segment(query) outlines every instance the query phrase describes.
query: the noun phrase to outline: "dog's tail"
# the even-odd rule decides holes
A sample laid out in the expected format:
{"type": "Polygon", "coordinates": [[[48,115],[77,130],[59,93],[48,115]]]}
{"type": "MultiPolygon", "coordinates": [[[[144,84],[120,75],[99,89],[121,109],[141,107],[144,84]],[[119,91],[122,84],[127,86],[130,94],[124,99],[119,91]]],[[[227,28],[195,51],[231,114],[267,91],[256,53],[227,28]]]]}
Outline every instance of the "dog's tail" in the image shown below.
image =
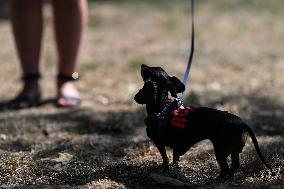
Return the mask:
{"type": "Polygon", "coordinates": [[[257,153],[262,162],[264,163],[267,168],[271,170],[271,168],[267,163],[260,150],[257,139],[252,129],[245,123],[243,125],[244,129],[248,132],[251,138],[257,153]]]}

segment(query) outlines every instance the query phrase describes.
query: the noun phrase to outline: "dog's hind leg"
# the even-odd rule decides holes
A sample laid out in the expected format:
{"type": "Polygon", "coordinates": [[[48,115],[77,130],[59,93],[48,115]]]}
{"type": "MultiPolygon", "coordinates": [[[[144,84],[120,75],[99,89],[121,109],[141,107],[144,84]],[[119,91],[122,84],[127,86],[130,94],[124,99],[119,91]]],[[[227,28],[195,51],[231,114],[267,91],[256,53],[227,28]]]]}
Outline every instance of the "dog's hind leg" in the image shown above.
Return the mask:
{"type": "Polygon", "coordinates": [[[223,156],[216,155],[216,158],[218,163],[221,170],[220,175],[219,173],[218,179],[224,179],[226,175],[227,176],[230,172],[229,167],[227,161],[226,162],[226,158],[227,157],[223,156]]]}
{"type": "Polygon", "coordinates": [[[229,174],[233,175],[237,170],[240,166],[239,157],[239,152],[235,152],[231,153],[231,158],[232,162],[231,167],[231,173],[229,174]]]}
{"type": "Polygon", "coordinates": [[[230,171],[227,161],[227,156],[229,156],[225,154],[222,149],[218,150],[217,151],[214,145],[215,151],[215,153],[216,159],[218,163],[221,170],[220,175],[219,173],[218,179],[224,179],[230,172],[230,171]]]}

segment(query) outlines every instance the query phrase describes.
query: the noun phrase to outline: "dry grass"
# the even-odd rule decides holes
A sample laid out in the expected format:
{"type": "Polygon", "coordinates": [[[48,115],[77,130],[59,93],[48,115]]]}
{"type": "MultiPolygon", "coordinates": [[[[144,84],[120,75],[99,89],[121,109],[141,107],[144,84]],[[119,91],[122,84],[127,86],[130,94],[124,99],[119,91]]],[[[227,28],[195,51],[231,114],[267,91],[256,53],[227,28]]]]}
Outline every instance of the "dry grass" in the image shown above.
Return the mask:
{"type": "MultiPolygon", "coordinates": [[[[221,184],[214,179],[218,174],[218,169],[211,144],[207,141],[198,144],[181,158],[181,171],[174,168],[161,173],[159,153],[146,136],[143,121],[145,115],[143,107],[137,106],[132,99],[137,90],[141,87],[142,82],[139,75],[139,66],[143,63],[165,67],[168,72],[181,78],[185,69],[189,44],[189,1],[149,1],[97,2],[90,4],[90,17],[88,30],[81,56],[81,65],[79,71],[83,77],[79,84],[84,100],[81,108],[68,110],[56,109],[50,104],[28,110],[0,112],[0,185],[5,188],[171,188],[171,185],[158,185],[149,176],[152,172],[179,179],[194,188],[284,188],[284,97],[284,70],[283,39],[284,33],[283,20],[284,6],[281,0],[268,1],[264,0],[198,1],[196,9],[197,47],[191,74],[188,95],[188,102],[195,104],[225,109],[237,114],[244,118],[256,132],[261,148],[273,169],[273,173],[269,172],[260,162],[250,141],[247,145],[241,157],[242,167],[233,178],[221,184]]],[[[0,50],[1,64],[0,77],[1,89],[0,94],[1,100],[8,100],[20,89],[19,68],[8,21],[0,21],[0,39],[3,45],[0,50]]],[[[44,71],[43,89],[46,99],[54,96],[54,82],[56,58],[53,40],[49,7],[45,7],[46,25],[42,62],[44,71]]]]}

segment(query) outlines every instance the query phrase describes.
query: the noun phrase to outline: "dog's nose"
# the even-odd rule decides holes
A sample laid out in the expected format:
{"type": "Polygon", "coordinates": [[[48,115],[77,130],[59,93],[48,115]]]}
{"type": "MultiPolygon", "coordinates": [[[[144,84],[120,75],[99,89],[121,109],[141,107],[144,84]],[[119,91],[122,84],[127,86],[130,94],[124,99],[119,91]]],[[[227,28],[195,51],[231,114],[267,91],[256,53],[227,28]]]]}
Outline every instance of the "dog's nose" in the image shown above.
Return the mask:
{"type": "Polygon", "coordinates": [[[141,69],[144,69],[148,67],[147,65],[143,64],[141,65],[141,69]]]}

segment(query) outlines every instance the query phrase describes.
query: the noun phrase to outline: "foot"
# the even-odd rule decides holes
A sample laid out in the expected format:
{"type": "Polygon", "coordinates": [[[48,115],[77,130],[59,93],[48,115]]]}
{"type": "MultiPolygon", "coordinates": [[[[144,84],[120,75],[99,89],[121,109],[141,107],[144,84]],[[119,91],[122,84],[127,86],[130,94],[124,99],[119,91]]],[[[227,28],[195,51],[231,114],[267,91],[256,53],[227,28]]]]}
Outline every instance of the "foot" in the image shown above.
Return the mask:
{"type": "Polygon", "coordinates": [[[59,80],[58,85],[58,97],[56,101],[56,105],[59,107],[75,107],[80,105],[81,101],[80,95],[77,89],[74,81],[68,81],[60,82],[59,80]]]}
{"type": "Polygon", "coordinates": [[[38,79],[32,79],[24,81],[24,85],[23,88],[19,94],[13,99],[8,102],[7,103],[6,105],[7,109],[15,110],[28,108],[32,107],[37,106],[40,104],[41,97],[41,93],[39,84],[38,79]]]}

